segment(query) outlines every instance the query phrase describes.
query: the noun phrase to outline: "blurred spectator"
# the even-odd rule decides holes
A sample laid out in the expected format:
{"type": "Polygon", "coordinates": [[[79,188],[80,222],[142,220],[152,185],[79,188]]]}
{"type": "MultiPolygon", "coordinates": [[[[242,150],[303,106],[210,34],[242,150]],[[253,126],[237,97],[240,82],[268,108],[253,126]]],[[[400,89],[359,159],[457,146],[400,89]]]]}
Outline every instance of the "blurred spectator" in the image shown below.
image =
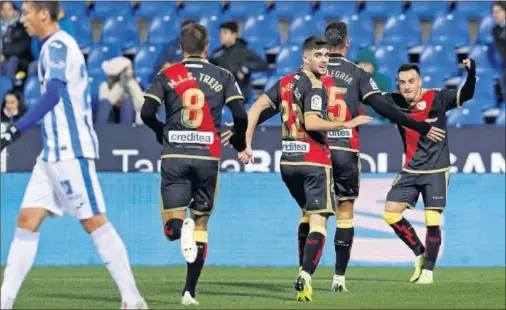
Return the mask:
{"type": "MultiPolygon", "coordinates": [[[[33,37],[31,40],[31,52],[33,57],[35,61],[34,61],[29,64],[28,71],[28,76],[37,75],[37,61],[39,58],[41,47],[40,41],[38,37],[33,37]]],[[[60,29],[65,31],[73,37],[75,37],[75,30],[72,22],[70,18],[66,17],[65,12],[61,10],[58,17],[58,22],[60,29]]]]}
{"type": "MultiPolygon", "coordinates": [[[[506,19],[505,21],[506,15],[506,2],[498,1],[493,4],[492,9],[493,16],[495,20],[496,24],[492,31],[495,44],[496,48],[499,52],[501,56],[503,61],[504,66],[506,63],[506,19]]],[[[506,89],[506,71],[503,66],[503,89],[506,89]]]]}
{"type": "Polygon", "coordinates": [[[241,89],[241,91],[245,99],[244,103],[248,102],[251,88],[251,81],[250,76],[252,72],[263,71],[268,71],[268,64],[258,55],[247,47],[247,43],[244,39],[238,38],[238,26],[236,22],[227,22],[220,25],[220,42],[223,45],[215,50],[210,58],[210,62],[231,72],[235,77],[241,89]]]}
{"type": "Polygon", "coordinates": [[[5,95],[4,100],[2,104],[1,111],[0,115],[1,123],[11,124],[15,122],[23,116],[27,110],[27,108],[23,100],[22,95],[18,92],[10,91],[5,95]]]}
{"type": "MultiPolygon", "coordinates": [[[[391,79],[387,76],[382,74],[376,70],[378,63],[373,51],[368,48],[362,48],[358,53],[356,57],[356,63],[363,69],[367,72],[371,73],[371,76],[376,83],[381,92],[390,92],[393,90],[392,83],[391,79]]],[[[366,109],[366,114],[380,121],[387,122],[387,120],[375,112],[370,105],[364,105],[365,111],[366,109]]]]}
{"type": "Polygon", "coordinates": [[[1,2],[1,14],[2,50],[0,56],[2,74],[8,76],[14,83],[16,74],[18,71],[22,71],[26,72],[28,65],[33,58],[30,52],[30,38],[24,27],[19,20],[20,15],[13,3],[8,1],[1,2]]]}
{"type": "MultiPolygon", "coordinates": [[[[155,70],[154,75],[158,72],[163,68],[168,66],[174,63],[181,61],[184,57],[180,48],[180,39],[178,36],[177,38],[165,44],[160,52],[158,57],[155,63],[155,70]]],[[[187,19],[181,24],[181,28],[188,24],[192,23],[196,23],[196,21],[191,19],[187,19]]]]}
{"type": "Polygon", "coordinates": [[[140,115],[140,110],[144,101],[142,89],[134,78],[131,61],[127,57],[120,56],[104,62],[102,68],[109,79],[102,83],[99,88],[99,103],[96,115],[96,124],[107,124],[112,117],[114,123],[119,123],[127,125],[131,125],[135,118],[135,124],[143,124],[140,115]],[[112,116],[110,112],[114,112],[112,116]],[[119,114],[119,122],[117,119],[119,114]]]}

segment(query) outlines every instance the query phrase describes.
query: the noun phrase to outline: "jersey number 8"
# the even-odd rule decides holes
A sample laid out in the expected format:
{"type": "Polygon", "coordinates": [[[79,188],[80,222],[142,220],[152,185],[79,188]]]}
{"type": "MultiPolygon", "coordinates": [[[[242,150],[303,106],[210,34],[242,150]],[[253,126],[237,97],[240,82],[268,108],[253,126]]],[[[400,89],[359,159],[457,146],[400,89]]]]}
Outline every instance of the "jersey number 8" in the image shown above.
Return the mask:
{"type": "Polygon", "coordinates": [[[341,122],[345,121],[347,113],[347,105],[342,94],[346,92],[342,88],[334,86],[329,88],[328,95],[328,111],[329,117],[331,121],[336,121],[341,122]]]}
{"type": "Polygon", "coordinates": [[[283,124],[282,129],[282,136],[285,138],[289,138],[297,140],[304,140],[308,137],[301,127],[301,118],[302,114],[300,108],[297,104],[292,104],[290,109],[288,102],[283,100],[281,105],[282,109],[281,112],[283,124]]]}
{"type": "Polygon", "coordinates": [[[181,120],[183,125],[189,128],[195,129],[201,125],[203,120],[203,110],[205,100],[205,96],[203,92],[199,89],[195,88],[190,88],[185,91],[182,98],[183,108],[181,116],[181,120]]]}

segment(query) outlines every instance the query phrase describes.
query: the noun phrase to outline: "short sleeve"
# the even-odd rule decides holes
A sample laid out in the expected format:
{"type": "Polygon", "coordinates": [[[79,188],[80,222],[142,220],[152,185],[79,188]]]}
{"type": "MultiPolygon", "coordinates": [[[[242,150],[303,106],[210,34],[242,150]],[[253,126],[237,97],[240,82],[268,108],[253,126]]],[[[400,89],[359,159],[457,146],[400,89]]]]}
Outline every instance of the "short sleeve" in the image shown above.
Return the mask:
{"type": "Polygon", "coordinates": [[[380,91],[376,83],[371,76],[371,74],[361,69],[360,72],[360,82],[359,84],[360,98],[363,103],[367,97],[375,93],[380,93],[380,91]]]}
{"type": "Polygon", "coordinates": [[[304,108],[304,115],[311,114],[317,114],[321,116],[323,115],[326,108],[325,104],[326,100],[326,92],[324,88],[311,88],[303,99],[304,100],[303,104],[304,108]]]}
{"type": "Polygon", "coordinates": [[[269,89],[267,91],[263,96],[266,98],[269,103],[275,110],[279,111],[279,108],[281,101],[279,90],[280,80],[277,82],[269,89]]]}
{"type": "Polygon", "coordinates": [[[155,77],[144,94],[144,97],[151,98],[155,100],[160,104],[161,104],[164,97],[164,86],[166,83],[166,78],[164,74],[160,73],[155,76],[155,77]]]}
{"type": "Polygon", "coordinates": [[[49,43],[48,50],[48,56],[46,59],[47,62],[45,66],[46,70],[46,74],[45,79],[48,81],[55,79],[59,80],[66,83],[67,81],[66,73],[67,63],[67,58],[68,48],[61,40],[56,40],[49,43]]]}
{"type": "Polygon", "coordinates": [[[227,72],[227,76],[226,80],[224,84],[224,90],[225,104],[227,104],[232,101],[235,100],[244,100],[244,98],[240,88],[236,80],[232,74],[227,72]]]}
{"type": "Polygon", "coordinates": [[[439,90],[441,100],[444,107],[445,111],[448,111],[452,109],[460,106],[460,89],[458,90],[450,90],[442,89],[444,90],[439,90]]]}

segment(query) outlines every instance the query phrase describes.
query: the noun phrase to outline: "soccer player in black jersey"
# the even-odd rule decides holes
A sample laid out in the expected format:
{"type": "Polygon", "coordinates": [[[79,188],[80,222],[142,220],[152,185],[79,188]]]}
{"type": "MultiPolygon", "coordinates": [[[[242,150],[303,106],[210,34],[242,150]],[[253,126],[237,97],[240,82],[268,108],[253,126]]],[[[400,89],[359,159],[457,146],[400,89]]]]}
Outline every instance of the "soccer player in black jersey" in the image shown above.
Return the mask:
{"type": "Polygon", "coordinates": [[[225,103],[232,112],[237,133],[232,146],[238,151],[243,151],[245,147],[245,132],[247,128],[247,115],[242,105],[243,97],[232,73],[209,63],[205,58],[208,50],[208,32],[204,27],[192,22],[181,29],[181,48],[185,57],[183,61],[165,68],[156,76],[146,92],[141,114],[143,121],[155,132],[158,142],[162,145],[161,190],[161,204],[162,222],[165,235],[170,241],[181,239],[181,248],[183,256],[187,262],[187,272],[186,283],[182,295],[182,305],[199,305],[195,298],[195,290],[207,253],[207,225],[209,217],[214,209],[218,188],[221,146],[217,131],[220,125],[223,106],[225,103]],[[166,121],[164,125],[157,118],[157,110],[160,105],[166,110],[166,121]],[[191,218],[185,218],[187,207],[191,212],[191,218]]]}
{"type": "MultiPolygon", "coordinates": [[[[450,161],[448,142],[447,137],[441,142],[433,142],[410,129],[398,126],[403,141],[406,156],[403,171],[397,175],[388,194],[384,212],[384,218],[398,236],[416,255],[415,270],[410,281],[422,284],[433,284],[433,272],[442,240],[440,226],[442,212],[445,208],[449,181],[450,161]],[[401,213],[407,208],[414,208],[421,193],[425,207],[425,218],[427,229],[425,247],[421,242],[412,226],[401,213]]],[[[446,130],[446,123],[445,118],[446,112],[457,107],[473,97],[476,80],[475,75],[475,63],[473,59],[467,59],[463,61],[468,74],[464,85],[459,90],[429,89],[423,89],[419,70],[417,65],[411,64],[402,65],[398,70],[398,87],[399,93],[386,93],[385,98],[399,106],[403,111],[413,119],[421,121],[429,119],[435,119],[435,126],[446,130]]]]}

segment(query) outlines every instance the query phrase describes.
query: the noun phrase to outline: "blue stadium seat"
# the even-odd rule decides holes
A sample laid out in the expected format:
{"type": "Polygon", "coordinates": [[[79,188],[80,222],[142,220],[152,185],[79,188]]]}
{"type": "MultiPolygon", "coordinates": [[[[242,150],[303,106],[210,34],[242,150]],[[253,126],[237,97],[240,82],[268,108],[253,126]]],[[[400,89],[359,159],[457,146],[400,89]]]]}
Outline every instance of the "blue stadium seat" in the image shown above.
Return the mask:
{"type": "Polygon", "coordinates": [[[137,9],[135,12],[135,16],[143,18],[150,19],[154,16],[161,15],[167,15],[175,13],[177,10],[177,3],[174,1],[140,1],[137,9]]]}
{"type": "Polygon", "coordinates": [[[439,14],[433,23],[430,40],[429,42],[433,44],[450,44],[456,47],[460,47],[465,46],[469,44],[468,23],[463,15],[454,13],[448,14],[439,14]]]}
{"type": "Polygon", "coordinates": [[[66,15],[88,16],[88,7],[86,1],[61,1],[60,3],[61,9],[65,11],[66,15]]]}
{"type": "Polygon", "coordinates": [[[276,57],[276,74],[281,75],[285,75],[293,72],[297,70],[302,64],[302,49],[300,44],[285,44],[281,49],[279,53],[276,57]]]}
{"type": "Polygon", "coordinates": [[[504,103],[501,107],[500,113],[497,118],[496,121],[496,125],[500,125],[505,126],[506,116],[505,108],[504,103]]]}
{"type": "Polygon", "coordinates": [[[351,43],[351,45],[355,45],[359,47],[366,47],[374,45],[374,38],[373,23],[370,16],[366,14],[362,13],[363,14],[355,14],[351,16],[342,19],[348,26],[348,33],[351,43]]]}
{"type": "Polygon", "coordinates": [[[444,84],[445,80],[445,78],[438,73],[434,74],[427,73],[422,70],[421,69],[422,83],[422,87],[425,88],[442,88],[444,84]]]}
{"type": "Polygon", "coordinates": [[[472,99],[464,104],[461,108],[453,110],[448,116],[447,123],[451,125],[481,125],[485,124],[483,117],[482,109],[482,105],[494,104],[493,102],[489,102],[481,100],[479,101],[472,99]]]}
{"type": "Polygon", "coordinates": [[[242,37],[251,45],[259,45],[265,48],[270,48],[278,46],[281,44],[279,30],[278,22],[276,16],[270,12],[266,14],[258,15],[252,15],[247,18],[244,25],[242,32],[242,37]]]}
{"type": "Polygon", "coordinates": [[[99,102],[99,88],[101,83],[107,80],[107,79],[106,75],[102,72],[97,74],[91,75],[91,73],[88,77],[88,81],[90,86],[90,94],[92,106],[92,108],[94,111],[99,102]]]}
{"type": "Polygon", "coordinates": [[[346,54],[346,58],[350,60],[351,61],[355,61],[356,57],[356,56],[361,49],[361,47],[356,44],[354,44],[352,43],[348,49],[346,54]]]}
{"type": "Polygon", "coordinates": [[[217,2],[211,1],[185,1],[183,7],[180,11],[180,15],[186,19],[193,19],[197,20],[203,17],[211,15],[221,15],[222,11],[222,6],[221,2],[215,1],[217,2]]]}
{"type": "Polygon", "coordinates": [[[472,18],[479,19],[491,14],[491,8],[494,1],[456,1],[455,4],[456,6],[454,11],[464,15],[466,19],[472,18]]]}
{"type": "Polygon", "coordinates": [[[224,106],[222,110],[222,113],[221,124],[230,123],[234,122],[233,121],[232,115],[229,109],[229,108],[224,106]]]}
{"type": "Polygon", "coordinates": [[[324,34],[325,30],[325,21],[323,16],[320,11],[316,13],[297,16],[295,16],[292,21],[289,28],[288,41],[294,44],[302,44],[305,39],[310,36],[316,34],[324,34]]]}
{"type": "Polygon", "coordinates": [[[325,19],[341,19],[358,13],[358,7],[356,2],[348,1],[344,2],[338,1],[320,1],[320,9],[325,19]]]}
{"type": "Polygon", "coordinates": [[[426,45],[423,50],[420,56],[420,70],[425,73],[434,74],[441,74],[445,78],[452,76],[457,75],[458,71],[458,66],[456,53],[455,49],[451,46],[435,45],[426,45]]]}
{"type": "Polygon", "coordinates": [[[399,15],[391,15],[388,19],[385,25],[384,30],[382,43],[389,44],[398,44],[402,43],[408,48],[422,44],[421,31],[422,33],[420,23],[415,13],[409,11],[399,15]]]}
{"type": "Polygon", "coordinates": [[[37,76],[31,76],[26,79],[23,91],[23,95],[25,100],[25,103],[27,106],[29,108],[35,104],[40,97],[41,95],[40,84],[39,80],[37,76]]]}
{"type": "Polygon", "coordinates": [[[151,84],[151,78],[152,80],[153,74],[151,73],[138,73],[136,72],[135,74],[136,80],[140,85],[143,90],[146,90],[149,85],[150,82],[151,84]]]}
{"type": "Polygon", "coordinates": [[[219,27],[221,23],[225,22],[226,21],[221,18],[221,15],[211,15],[203,17],[197,22],[200,24],[204,26],[205,26],[208,31],[209,35],[209,39],[210,45],[214,45],[218,44],[219,47],[220,43],[220,29],[219,27]]]}
{"type": "Polygon", "coordinates": [[[148,42],[154,44],[164,44],[178,37],[182,22],[180,18],[176,15],[166,14],[168,15],[159,15],[154,17],[149,24],[148,29],[148,42]]]}
{"type": "Polygon", "coordinates": [[[131,15],[133,12],[132,6],[130,1],[105,1],[107,2],[101,1],[95,1],[92,9],[90,13],[91,17],[102,19],[107,19],[111,17],[126,15],[131,15]]]}
{"type": "Polygon", "coordinates": [[[492,34],[492,30],[495,25],[496,24],[494,19],[493,16],[487,16],[482,19],[479,25],[478,32],[477,42],[483,44],[493,44],[494,40],[492,34]]]}
{"type": "Polygon", "coordinates": [[[247,15],[258,14],[262,14],[266,13],[267,9],[266,2],[261,2],[233,1],[229,1],[229,8],[226,12],[226,16],[230,19],[245,19],[247,15]]]}
{"type": "MultiPolygon", "coordinates": [[[[494,87],[494,80],[501,78],[496,72],[492,71],[477,72],[475,89],[475,93],[473,98],[481,100],[487,100],[496,101],[496,97],[494,87]]],[[[459,87],[462,87],[465,81],[464,78],[459,87]]]]}
{"type": "Polygon", "coordinates": [[[159,54],[161,50],[162,46],[158,45],[150,44],[144,44],[139,47],[134,57],[133,62],[133,68],[135,75],[142,74],[148,74],[153,75],[155,68],[155,63],[159,54]]]}
{"type": "Polygon", "coordinates": [[[403,7],[403,3],[399,1],[390,2],[376,1],[367,1],[365,4],[365,12],[369,15],[374,19],[386,19],[389,15],[401,14],[403,7]]]}
{"type": "Polygon", "coordinates": [[[2,75],[0,77],[0,99],[3,102],[4,97],[6,93],[13,89],[12,81],[6,76],[2,75]]]}
{"type": "Polygon", "coordinates": [[[113,58],[122,55],[120,48],[117,46],[112,46],[99,44],[92,47],[88,55],[87,61],[87,66],[89,75],[105,74],[104,73],[100,65],[105,61],[113,58]]]}
{"type": "Polygon", "coordinates": [[[74,27],[76,40],[78,42],[80,49],[88,48],[93,44],[92,29],[90,20],[87,15],[70,15],[70,19],[72,22],[74,27]]]}
{"type": "Polygon", "coordinates": [[[441,13],[447,13],[449,7],[448,2],[444,1],[411,1],[410,6],[410,11],[414,12],[421,19],[434,19],[436,14],[441,13]]]}
{"type": "Polygon", "coordinates": [[[476,62],[477,72],[486,71],[501,70],[499,64],[495,63],[494,54],[495,50],[487,45],[481,45],[477,44],[470,49],[468,54],[468,58],[473,58],[476,62]]]}
{"type": "Polygon", "coordinates": [[[107,18],[104,23],[102,27],[102,43],[112,45],[118,45],[122,50],[131,48],[139,45],[139,35],[138,30],[137,23],[135,19],[132,15],[120,15],[107,18]]]}
{"type": "Polygon", "coordinates": [[[274,11],[278,19],[288,19],[290,20],[296,16],[306,15],[311,13],[313,9],[312,2],[310,1],[276,1],[274,5],[274,11]]]}
{"type": "Polygon", "coordinates": [[[406,47],[402,45],[381,44],[377,46],[374,53],[377,61],[379,65],[377,69],[379,72],[391,77],[396,75],[397,69],[401,64],[409,63],[408,51],[406,47]]]}
{"type": "Polygon", "coordinates": [[[19,10],[17,11],[21,11],[22,9],[22,5],[23,1],[19,0],[14,0],[16,1],[12,1],[13,5],[19,10]]]}

